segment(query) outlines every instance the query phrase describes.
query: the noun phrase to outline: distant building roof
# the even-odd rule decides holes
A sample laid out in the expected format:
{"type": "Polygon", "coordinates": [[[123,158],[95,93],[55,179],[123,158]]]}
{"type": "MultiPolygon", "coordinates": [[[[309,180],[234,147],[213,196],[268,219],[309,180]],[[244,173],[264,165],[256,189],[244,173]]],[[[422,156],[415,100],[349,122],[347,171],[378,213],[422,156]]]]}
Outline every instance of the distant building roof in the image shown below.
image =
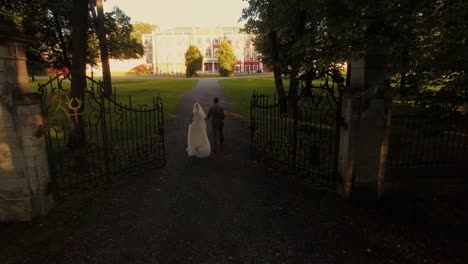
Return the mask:
{"type": "Polygon", "coordinates": [[[170,29],[170,31],[184,33],[192,33],[194,28],[192,27],[175,27],[172,29],[170,29]]]}
{"type": "Polygon", "coordinates": [[[161,34],[227,34],[225,33],[231,34],[235,34],[240,33],[240,28],[238,27],[173,27],[175,28],[168,29],[164,31],[154,32],[152,33],[161,34]]]}

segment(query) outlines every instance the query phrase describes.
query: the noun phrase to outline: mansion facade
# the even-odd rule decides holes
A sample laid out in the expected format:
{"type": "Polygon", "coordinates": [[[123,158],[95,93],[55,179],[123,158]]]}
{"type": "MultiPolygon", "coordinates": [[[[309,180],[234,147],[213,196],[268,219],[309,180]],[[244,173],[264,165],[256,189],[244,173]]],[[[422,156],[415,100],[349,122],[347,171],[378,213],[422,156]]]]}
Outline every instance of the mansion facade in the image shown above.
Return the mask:
{"type": "Polygon", "coordinates": [[[185,73],[185,53],[190,45],[196,46],[204,56],[203,61],[203,65],[201,73],[214,73],[218,72],[218,62],[215,54],[219,48],[222,40],[226,39],[232,46],[235,56],[234,73],[247,73],[263,71],[263,66],[259,60],[260,56],[254,47],[254,35],[245,33],[241,33],[239,27],[224,27],[208,28],[186,27],[177,27],[170,30],[148,34],[143,34],[142,40],[145,50],[145,58],[146,62],[153,72],[153,74],[181,74],[185,73]]]}

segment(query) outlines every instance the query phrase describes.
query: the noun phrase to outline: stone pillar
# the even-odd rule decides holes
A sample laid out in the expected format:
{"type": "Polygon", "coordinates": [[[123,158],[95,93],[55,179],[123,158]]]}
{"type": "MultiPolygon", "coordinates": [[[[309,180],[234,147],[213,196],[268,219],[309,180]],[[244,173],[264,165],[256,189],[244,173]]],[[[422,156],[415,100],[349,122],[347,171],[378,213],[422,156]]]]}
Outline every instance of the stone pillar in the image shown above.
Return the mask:
{"type": "Polygon", "coordinates": [[[383,61],[378,61],[378,56],[368,56],[364,59],[351,62],[350,77],[351,75],[350,85],[344,93],[343,104],[343,114],[346,125],[342,128],[338,169],[343,181],[339,186],[339,192],[347,198],[368,199],[379,199],[382,194],[386,160],[387,158],[391,111],[390,106],[391,99],[389,95],[390,88],[387,83],[389,76],[383,61]]]}
{"type": "Polygon", "coordinates": [[[356,146],[360,115],[358,108],[361,92],[363,89],[364,85],[364,60],[355,61],[351,64],[348,64],[348,74],[352,77],[349,84],[346,87],[343,94],[342,105],[342,114],[344,121],[344,126],[342,126],[340,136],[340,143],[338,163],[338,171],[342,178],[341,182],[338,186],[338,192],[348,199],[351,196],[355,171],[356,146]]]}
{"type": "Polygon", "coordinates": [[[27,41],[11,29],[0,28],[0,221],[20,221],[29,220],[38,215],[46,215],[52,204],[52,197],[48,190],[50,179],[46,153],[44,137],[35,137],[38,127],[42,122],[40,102],[38,94],[30,94],[24,49],[27,41]]]}

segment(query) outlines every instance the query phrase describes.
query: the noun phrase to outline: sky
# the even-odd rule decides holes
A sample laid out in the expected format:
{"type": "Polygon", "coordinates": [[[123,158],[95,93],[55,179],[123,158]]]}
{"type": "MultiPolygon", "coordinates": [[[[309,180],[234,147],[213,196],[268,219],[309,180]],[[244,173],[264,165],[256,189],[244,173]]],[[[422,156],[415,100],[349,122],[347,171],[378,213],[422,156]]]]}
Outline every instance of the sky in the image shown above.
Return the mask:
{"type": "Polygon", "coordinates": [[[196,27],[213,26],[243,26],[245,22],[237,22],[241,16],[243,8],[248,6],[247,1],[237,0],[104,0],[104,12],[111,11],[115,5],[125,12],[125,14],[131,18],[132,23],[137,22],[143,22],[157,25],[164,30],[172,27],[183,26],[192,26],[196,27]]]}

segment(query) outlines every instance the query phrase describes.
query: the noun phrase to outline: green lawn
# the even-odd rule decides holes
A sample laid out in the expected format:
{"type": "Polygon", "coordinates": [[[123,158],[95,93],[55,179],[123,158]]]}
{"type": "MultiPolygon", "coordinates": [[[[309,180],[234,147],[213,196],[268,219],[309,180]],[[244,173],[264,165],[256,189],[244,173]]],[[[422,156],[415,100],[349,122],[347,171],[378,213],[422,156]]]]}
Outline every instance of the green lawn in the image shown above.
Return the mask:
{"type": "MultiPolygon", "coordinates": [[[[252,78],[230,79],[225,79],[219,81],[221,85],[225,90],[232,103],[235,105],[236,109],[242,116],[245,120],[249,120],[250,116],[250,105],[251,97],[254,91],[259,93],[266,94],[273,96],[276,92],[273,76],[268,78],[252,78]]],[[[288,82],[284,81],[285,88],[288,86],[288,82]]]]}
{"type": "MultiPolygon", "coordinates": [[[[132,106],[145,105],[151,106],[153,96],[157,96],[159,94],[163,101],[165,116],[166,118],[175,114],[176,109],[181,99],[198,81],[194,79],[180,80],[152,79],[116,78],[112,82],[116,91],[117,99],[124,104],[128,104],[130,95],[132,98],[132,106]]],[[[31,91],[36,92],[39,83],[45,83],[47,79],[42,79],[35,82],[30,82],[31,91]]],[[[65,83],[64,85],[69,87],[69,83],[65,83]]]]}
{"type": "MultiPolygon", "coordinates": [[[[270,96],[268,104],[271,104],[273,100],[273,97],[276,93],[275,85],[273,77],[266,77],[264,78],[251,78],[229,79],[220,80],[220,84],[225,90],[228,96],[234,105],[235,105],[238,112],[247,121],[250,117],[250,105],[251,97],[254,91],[258,93],[263,94],[270,96]]],[[[324,84],[324,80],[314,80],[313,82],[314,88],[324,84]]],[[[283,82],[285,89],[286,93],[288,93],[289,81],[288,79],[284,79],[283,82]]]]}
{"type": "Polygon", "coordinates": [[[176,109],[182,97],[197,84],[197,80],[173,80],[151,79],[146,80],[144,79],[115,79],[113,82],[113,86],[116,90],[117,97],[123,102],[128,102],[128,97],[131,96],[133,105],[146,104],[151,105],[153,96],[159,95],[162,99],[164,105],[165,117],[167,117],[175,114],[176,109]]]}

